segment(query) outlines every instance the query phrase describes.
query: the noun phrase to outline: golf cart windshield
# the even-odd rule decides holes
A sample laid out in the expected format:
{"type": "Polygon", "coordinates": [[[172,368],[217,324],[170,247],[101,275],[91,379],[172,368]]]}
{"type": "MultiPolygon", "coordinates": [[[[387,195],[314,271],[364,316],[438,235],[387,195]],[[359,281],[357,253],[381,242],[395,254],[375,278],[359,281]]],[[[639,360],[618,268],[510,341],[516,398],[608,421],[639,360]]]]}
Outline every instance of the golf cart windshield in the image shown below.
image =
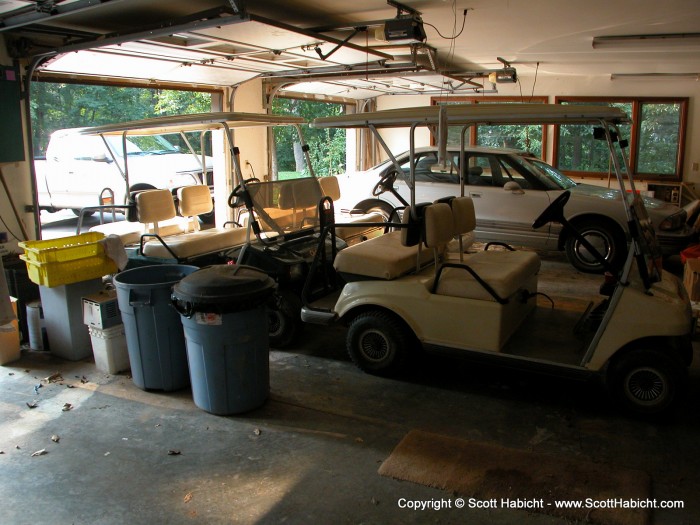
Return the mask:
{"type": "Polygon", "coordinates": [[[279,235],[287,237],[312,232],[319,224],[318,204],[322,197],[321,186],[315,177],[301,178],[266,182],[256,182],[245,184],[252,204],[252,212],[258,223],[261,236],[267,238],[275,237],[279,235]]]}

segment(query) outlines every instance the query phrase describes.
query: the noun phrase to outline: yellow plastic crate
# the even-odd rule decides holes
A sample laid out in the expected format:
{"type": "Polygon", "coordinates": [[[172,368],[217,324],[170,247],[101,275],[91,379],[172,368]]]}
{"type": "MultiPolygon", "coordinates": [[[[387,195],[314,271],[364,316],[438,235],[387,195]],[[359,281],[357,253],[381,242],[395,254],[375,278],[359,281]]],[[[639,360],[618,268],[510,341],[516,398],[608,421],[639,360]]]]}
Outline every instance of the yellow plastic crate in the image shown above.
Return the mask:
{"type": "Polygon", "coordinates": [[[88,232],[79,235],[46,240],[30,241],[26,241],[18,243],[20,247],[25,250],[25,261],[32,261],[38,263],[52,263],[68,261],[103,255],[103,247],[97,242],[104,238],[104,234],[100,232],[88,232]]]}
{"type": "Polygon", "coordinates": [[[98,278],[118,271],[115,263],[103,253],[97,256],[61,262],[43,263],[30,260],[23,254],[19,257],[26,262],[29,279],[40,286],[53,287],[98,278]]]}

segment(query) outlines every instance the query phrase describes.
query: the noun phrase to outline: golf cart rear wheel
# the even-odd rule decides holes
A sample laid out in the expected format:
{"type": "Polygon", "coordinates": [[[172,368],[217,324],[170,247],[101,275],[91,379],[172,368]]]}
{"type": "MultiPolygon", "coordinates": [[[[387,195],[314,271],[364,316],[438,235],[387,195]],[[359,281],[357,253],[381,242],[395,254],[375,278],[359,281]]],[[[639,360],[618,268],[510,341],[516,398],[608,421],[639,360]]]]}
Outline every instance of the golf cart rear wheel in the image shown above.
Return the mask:
{"type": "Polygon", "coordinates": [[[347,335],[347,350],[352,360],[358,368],[366,372],[379,375],[391,374],[400,368],[413,341],[408,327],[396,316],[388,311],[374,310],[359,314],[350,324],[347,335]]]}
{"type": "MultiPolygon", "coordinates": [[[[626,243],[623,235],[616,227],[602,220],[588,219],[572,224],[595,249],[615,268],[620,268],[625,253],[626,243]]],[[[600,261],[577,239],[573,235],[569,235],[565,242],[566,257],[577,270],[588,273],[600,273],[605,269],[600,261]]]]}
{"type": "Polygon", "coordinates": [[[630,351],[611,364],[607,379],[609,389],[618,403],[625,409],[635,414],[649,416],[658,415],[669,412],[676,404],[682,391],[685,374],[682,366],[670,356],[657,350],[645,349],[630,351]]]}
{"type": "Polygon", "coordinates": [[[269,306],[267,310],[268,314],[268,325],[269,343],[272,348],[283,348],[292,344],[299,336],[303,328],[303,324],[301,320],[301,301],[291,292],[284,290],[279,292],[279,296],[276,306],[269,306]]]}

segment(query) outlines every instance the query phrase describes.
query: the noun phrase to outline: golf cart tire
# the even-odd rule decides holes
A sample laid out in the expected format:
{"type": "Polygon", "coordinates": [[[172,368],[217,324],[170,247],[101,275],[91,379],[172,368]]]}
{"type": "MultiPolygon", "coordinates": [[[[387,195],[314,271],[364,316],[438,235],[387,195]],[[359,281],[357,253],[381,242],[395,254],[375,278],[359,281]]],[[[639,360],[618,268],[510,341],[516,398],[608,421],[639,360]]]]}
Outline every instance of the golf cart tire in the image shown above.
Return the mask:
{"type": "Polygon", "coordinates": [[[668,415],[676,405],[684,389],[686,373],[683,367],[672,357],[658,350],[641,348],[629,351],[611,363],[607,373],[606,381],[608,389],[617,403],[625,410],[635,415],[651,417],[664,415],[668,415]]]}
{"type": "Polygon", "coordinates": [[[370,310],[357,315],[351,322],[347,334],[346,343],[348,354],[357,367],[366,372],[377,375],[389,375],[400,369],[406,358],[409,350],[413,344],[413,338],[410,330],[402,320],[390,312],[382,310],[370,310]]]}
{"type": "MultiPolygon", "coordinates": [[[[626,242],[624,236],[617,226],[603,219],[590,217],[573,222],[573,226],[597,248],[600,241],[608,247],[607,260],[613,268],[620,269],[626,254],[626,242]]],[[[573,235],[567,235],[564,245],[567,258],[572,265],[578,270],[585,273],[601,273],[605,270],[600,262],[593,260],[587,260],[578,251],[585,249],[573,235]]]]}
{"type": "Polygon", "coordinates": [[[287,347],[297,340],[303,329],[303,323],[301,320],[301,309],[302,305],[300,299],[293,293],[286,290],[278,292],[280,297],[276,308],[268,307],[269,339],[269,343],[271,347],[279,349],[287,347]]]}

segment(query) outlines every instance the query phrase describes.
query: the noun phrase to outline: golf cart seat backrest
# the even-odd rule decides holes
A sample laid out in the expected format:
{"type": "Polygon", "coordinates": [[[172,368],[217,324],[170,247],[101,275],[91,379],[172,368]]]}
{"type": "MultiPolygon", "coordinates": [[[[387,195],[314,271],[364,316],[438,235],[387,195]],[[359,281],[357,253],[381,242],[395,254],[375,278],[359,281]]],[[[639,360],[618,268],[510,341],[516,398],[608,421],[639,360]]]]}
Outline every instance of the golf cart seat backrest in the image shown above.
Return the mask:
{"type": "Polygon", "coordinates": [[[186,226],[186,232],[168,236],[160,240],[155,238],[143,243],[143,256],[167,259],[172,258],[173,254],[180,260],[186,260],[210,253],[222,251],[244,244],[246,240],[246,227],[240,227],[199,229],[198,215],[212,211],[213,203],[208,185],[194,185],[178,188],[178,198],[180,205],[181,214],[194,224],[192,232],[186,226]]]}
{"type": "Polygon", "coordinates": [[[391,280],[410,273],[433,262],[433,251],[422,249],[421,242],[423,226],[422,213],[416,214],[411,213],[410,206],[404,210],[403,223],[407,226],[398,231],[393,231],[348,247],[338,252],[334,261],[334,269],[348,281],[376,279],[391,280]]]}
{"type": "MultiPolygon", "coordinates": [[[[364,228],[360,226],[343,226],[343,224],[348,224],[355,225],[361,223],[380,223],[384,222],[384,218],[382,214],[377,212],[371,213],[366,213],[350,210],[341,210],[335,209],[335,215],[334,220],[338,225],[335,229],[335,234],[349,244],[353,244],[381,234],[383,229],[379,227],[374,227],[364,228]]],[[[341,191],[337,176],[326,176],[318,179],[323,195],[331,198],[334,203],[341,198],[341,191]]]]}
{"type": "MultiPolygon", "coordinates": [[[[459,262],[448,261],[436,266],[436,274],[432,290],[435,294],[482,300],[496,301],[504,305],[521,292],[524,298],[536,291],[537,276],[540,266],[540,259],[534,252],[518,251],[497,251],[491,250],[467,255],[459,262]]],[[[438,203],[425,208],[425,245],[438,252],[449,242],[455,232],[454,208],[445,203],[438,203]]]]}
{"type": "Polygon", "coordinates": [[[124,221],[99,225],[90,228],[90,231],[98,231],[107,235],[111,234],[119,236],[124,245],[135,244],[139,242],[142,234],[147,233],[155,233],[161,236],[166,236],[178,234],[184,231],[184,219],[177,216],[172,193],[168,189],[134,191],[132,197],[135,204],[138,222],[124,221]]]}
{"type": "Polygon", "coordinates": [[[209,187],[205,185],[195,185],[178,188],[177,193],[179,203],[180,213],[183,217],[191,217],[192,219],[188,225],[188,229],[191,224],[194,231],[200,230],[199,222],[196,217],[203,214],[210,213],[213,209],[213,202],[209,187]]]}

